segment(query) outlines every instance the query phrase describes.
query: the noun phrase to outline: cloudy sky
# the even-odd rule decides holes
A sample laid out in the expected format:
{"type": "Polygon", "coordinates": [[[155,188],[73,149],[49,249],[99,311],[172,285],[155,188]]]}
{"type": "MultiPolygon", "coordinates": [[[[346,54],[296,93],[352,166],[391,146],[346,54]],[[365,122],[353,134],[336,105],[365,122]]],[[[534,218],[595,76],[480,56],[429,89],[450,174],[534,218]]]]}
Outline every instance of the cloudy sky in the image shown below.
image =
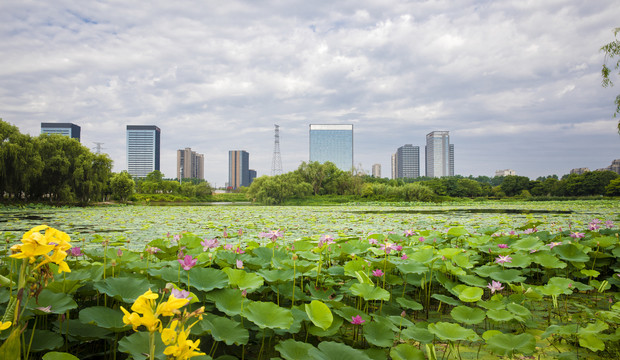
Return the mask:
{"type": "Polygon", "coordinates": [[[228,150],[243,149],[250,153],[250,166],[261,175],[270,174],[275,124],[280,124],[282,161],[285,173],[308,159],[308,125],[312,123],[354,123],[356,164],[369,171],[373,163],[381,163],[383,176],[390,177],[390,156],[400,146],[409,143],[423,148],[426,134],[435,130],[448,130],[455,148],[455,173],[463,175],[494,175],[495,170],[509,168],[531,178],[552,174],[564,175],[576,167],[602,168],[620,156],[620,145],[613,101],[620,88],[601,88],[600,70],[605,58],[599,47],[614,40],[613,29],[620,26],[620,7],[617,0],[526,0],[504,1],[447,0],[409,1],[399,0],[311,1],[39,1],[3,0],[0,4],[0,118],[19,127],[22,133],[38,135],[41,122],[72,122],[82,127],[82,144],[93,148],[98,141],[114,161],[114,172],[126,169],[126,125],[158,125],[162,132],[162,170],[166,177],[176,177],[176,149],[188,147],[205,155],[205,177],[212,185],[223,186],[227,179],[228,150]]]}

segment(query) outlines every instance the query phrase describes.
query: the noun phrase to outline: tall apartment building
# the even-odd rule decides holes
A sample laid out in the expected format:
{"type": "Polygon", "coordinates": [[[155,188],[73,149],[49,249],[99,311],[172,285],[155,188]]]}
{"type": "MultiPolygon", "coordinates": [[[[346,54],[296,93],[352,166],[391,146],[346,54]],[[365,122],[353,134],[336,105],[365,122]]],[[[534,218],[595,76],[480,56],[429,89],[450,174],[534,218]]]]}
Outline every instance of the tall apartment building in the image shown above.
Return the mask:
{"type": "Polygon", "coordinates": [[[228,187],[235,189],[244,186],[246,187],[250,185],[249,155],[248,151],[240,150],[230,150],[229,153],[229,178],[228,187]]]}
{"type": "Polygon", "coordinates": [[[376,178],[381,178],[381,164],[373,164],[372,167],[372,176],[376,178]]]}
{"type": "Polygon", "coordinates": [[[398,148],[396,154],[397,168],[396,178],[416,178],[420,176],[420,162],[419,147],[411,144],[407,144],[398,148]]]}
{"type": "Polygon", "coordinates": [[[151,125],[127,125],[127,166],[128,172],[132,177],[141,178],[145,177],[149,173],[156,170],[160,170],[160,130],[157,126],[151,125]]]}
{"type": "Polygon", "coordinates": [[[309,127],[309,158],[310,162],[318,162],[323,163],[329,161],[333,163],[340,169],[344,171],[350,171],[354,168],[353,155],[353,124],[328,125],[322,124],[311,124],[309,127]]]}
{"type": "Polygon", "coordinates": [[[397,169],[398,167],[397,154],[395,153],[391,155],[391,179],[396,179],[397,177],[397,169]]]}
{"type": "Polygon", "coordinates": [[[41,134],[58,134],[66,136],[77,139],[80,143],[81,131],[81,127],[72,123],[41,123],[41,134]]]}
{"type": "Polygon", "coordinates": [[[204,180],[204,154],[199,154],[189,148],[177,150],[177,179],[191,178],[195,178],[204,180]]]}
{"type": "Polygon", "coordinates": [[[450,143],[448,131],[434,131],[426,135],[425,158],[426,177],[433,177],[454,176],[454,145],[450,143]]]}

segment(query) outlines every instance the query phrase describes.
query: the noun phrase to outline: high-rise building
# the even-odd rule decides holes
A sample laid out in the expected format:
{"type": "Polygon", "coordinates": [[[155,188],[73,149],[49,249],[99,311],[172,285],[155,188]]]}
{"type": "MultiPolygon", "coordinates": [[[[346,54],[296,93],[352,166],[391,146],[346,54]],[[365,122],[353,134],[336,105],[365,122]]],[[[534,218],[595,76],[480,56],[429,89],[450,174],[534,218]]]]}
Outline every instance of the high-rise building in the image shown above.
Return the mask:
{"type": "Polygon", "coordinates": [[[516,175],[516,171],[511,169],[505,169],[501,170],[496,170],[495,172],[495,176],[499,177],[500,176],[512,176],[516,175]]]}
{"type": "Polygon", "coordinates": [[[256,170],[252,169],[250,169],[249,172],[249,184],[251,185],[254,180],[257,176],[257,174],[256,170]]]}
{"type": "Polygon", "coordinates": [[[434,131],[426,135],[425,157],[426,173],[426,177],[431,177],[454,176],[454,146],[450,144],[448,131],[434,131]]]}
{"type": "Polygon", "coordinates": [[[373,164],[372,167],[372,176],[376,178],[381,178],[381,164],[373,164]]]}
{"type": "Polygon", "coordinates": [[[354,168],[353,161],[353,124],[328,125],[322,124],[311,124],[309,127],[309,158],[310,162],[316,162],[323,163],[329,161],[333,163],[340,169],[344,171],[350,171],[354,168]]]}
{"type": "Polygon", "coordinates": [[[420,172],[419,147],[411,144],[407,144],[398,148],[396,153],[397,163],[397,171],[396,178],[415,178],[419,177],[420,172]]]}
{"type": "Polygon", "coordinates": [[[182,150],[177,150],[177,179],[191,178],[195,178],[204,180],[204,154],[199,154],[189,148],[186,148],[182,150]]]}
{"type": "Polygon", "coordinates": [[[398,166],[397,155],[395,152],[391,157],[391,179],[396,179],[397,177],[397,170],[398,166]]]}
{"type": "Polygon", "coordinates": [[[157,126],[151,125],[127,125],[127,165],[128,173],[133,177],[142,178],[151,172],[156,170],[160,170],[160,130],[157,126]]]}
{"type": "Polygon", "coordinates": [[[72,123],[41,123],[41,134],[45,133],[50,134],[58,134],[68,136],[76,139],[80,142],[81,130],[80,126],[76,125],[72,123]]]}
{"type": "Polygon", "coordinates": [[[246,187],[250,185],[249,156],[249,152],[242,150],[233,150],[229,152],[229,178],[228,187],[235,189],[244,186],[246,187]]]}

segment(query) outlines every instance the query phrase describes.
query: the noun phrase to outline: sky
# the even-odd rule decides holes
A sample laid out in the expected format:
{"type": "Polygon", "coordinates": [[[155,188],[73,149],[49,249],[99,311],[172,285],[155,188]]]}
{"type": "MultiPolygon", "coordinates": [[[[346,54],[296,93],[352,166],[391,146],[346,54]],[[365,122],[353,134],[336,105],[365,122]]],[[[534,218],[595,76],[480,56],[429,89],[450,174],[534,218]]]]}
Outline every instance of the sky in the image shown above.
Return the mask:
{"type": "Polygon", "coordinates": [[[260,175],[270,175],[274,148],[274,124],[280,125],[280,150],[284,173],[296,169],[302,161],[309,161],[309,124],[354,124],[354,164],[369,173],[374,163],[382,164],[382,177],[390,177],[391,156],[402,144],[420,145],[423,175],[425,135],[434,130],[448,131],[455,150],[455,174],[494,176],[496,169],[510,169],[530,178],[555,174],[562,175],[577,167],[604,168],[620,155],[614,100],[620,87],[602,88],[600,71],[605,58],[599,47],[614,40],[613,28],[620,27],[620,6],[616,0],[531,0],[499,1],[453,0],[404,1],[400,0],[291,1],[271,0],[241,1],[43,1],[3,0],[0,4],[0,119],[17,126],[23,134],[39,135],[41,122],[69,122],[81,126],[82,144],[93,149],[99,141],[114,162],[113,172],[126,170],[126,125],[157,125],[161,130],[161,170],[166,177],[176,178],[176,150],[188,147],[205,155],[205,179],[218,188],[228,182],[228,151],[242,149],[250,153],[250,167],[260,175]]]}

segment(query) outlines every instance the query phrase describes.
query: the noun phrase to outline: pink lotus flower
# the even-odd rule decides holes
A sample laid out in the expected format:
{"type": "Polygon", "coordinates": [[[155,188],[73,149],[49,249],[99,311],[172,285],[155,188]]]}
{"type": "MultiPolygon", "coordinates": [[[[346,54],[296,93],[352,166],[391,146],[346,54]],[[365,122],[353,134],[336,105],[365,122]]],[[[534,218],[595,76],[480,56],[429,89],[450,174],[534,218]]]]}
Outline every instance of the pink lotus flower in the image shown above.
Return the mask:
{"type": "Polygon", "coordinates": [[[274,242],[278,239],[277,238],[283,237],[283,232],[279,230],[272,230],[268,232],[261,232],[259,235],[259,237],[269,238],[272,242],[274,242]]]}
{"type": "Polygon", "coordinates": [[[553,242],[549,244],[546,245],[550,247],[550,249],[552,249],[556,246],[562,245],[562,242],[553,242]]]}
{"type": "Polygon", "coordinates": [[[495,281],[493,280],[491,284],[490,282],[487,286],[491,291],[492,295],[495,291],[498,291],[504,289],[504,288],[501,283],[502,282],[495,281]]]}
{"type": "Polygon", "coordinates": [[[224,247],[225,250],[231,250],[233,247],[233,245],[231,244],[225,244],[224,247]]]}
{"type": "Polygon", "coordinates": [[[381,269],[377,269],[372,271],[373,276],[378,277],[380,277],[384,275],[383,271],[381,269]]]}
{"type": "Polygon", "coordinates": [[[242,236],[243,234],[243,229],[239,229],[238,232],[238,236],[242,236]]]}
{"type": "Polygon", "coordinates": [[[498,247],[504,249],[508,248],[508,245],[506,244],[498,244],[498,247]]]}
{"type": "Polygon", "coordinates": [[[190,255],[185,255],[184,260],[178,259],[179,264],[180,263],[184,270],[188,271],[189,270],[196,265],[197,261],[197,259],[195,259],[190,255]]]}
{"type": "Polygon", "coordinates": [[[536,228],[528,228],[530,229],[526,229],[524,232],[524,234],[530,234],[534,233],[538,231],[536,228]]]}
{"type": "Polygon", "coordinates": [[[146,252],[152,255],[156,253],[161,251],[162,250],[156,247],[150,247],[150,246],[146,248],[146,252]]]}
{"type": "Polygon", "coordinates": [[[424,242],[425,240],[425,238],[424,237],[420,237],[419,240],[419,242],[424,242]]]}
{"type": "Polygon", "coordinates": [[[241,260],[236,260],[236,266],[238,269],[242,269],[244,268],[243,261],[241,260]]]}
{"type": "Polygon", "coordinates": [[[120,249],[117,250],[117,255],[118,257],[122,257],[123,253],[124,252],[120,249]]]}
{"type": "Polygon", "coordinates": [[[512,229],[509,233],[509,235],[516,235],[516,232],[513,230],[512,229]]]}
{"type": "Polygon", "coordinates": [[[319,241],[318,246],[319,247],[323,247],[321,246],[328,244],[326,245],[334,244],[335,242],[333,237],[329,235],[322,235],[319,241]]]}
{"type": "Polygon", "coordinates": [[[235,253],[240,254],[244,254],[245,252],[240,246],[236,246],[238,247],[232,251],[235,253]]]}
{"type": "MultiPolygon", "coordinates": [[[[389,253],[393,250],[397,250],[397,246],[388,242],[382,244],[380,249],[385,251],[386,253],[387,254],[391,254],[389,253]]],[[[402,250],[402,247],[401,248],[402,250]]]]}
{"type": "Polygon", "coordinates": [[[74,247],[69,250],[71,255],[75,257],[79,256],[83,256],[84,254],[82,252],[80,247],[74,247]]]}
{"type": "Polygon", "coordinates": [[[201,241],[201,245],[203,246],[203,251],[207,251],[209,249],[217,248],[219,245],[219,240],[215,238],[211,239],[203,239],[205,240],[201,241]]]}
{"type": "Polygon", "coordinates": [[[586,233],[572,232],[571,231],[570,237],[578,239],[583,238],[584,238],[585,234],[586,233]]]}
{"type": "Polygon", "coordinates": [[[372,238],[371,238],[367,241],[369,241],[369,244],[374,245],[375,245],[379,242],[376,239],[372,238]]]}
{"type": "Polygon", "coordinates": [[[613,228],[614,226],[613,221],[609,220],[608,220],[604,222],[606,223],[605,224],[607,228],[613,228]]]}
{"type": "Polygon", "coordinates": [[[186,290],[178,290],[174,288],[171,290],[171,294],[177,299],[188,299],[188,304],[192,297],[190,296],[190,292],[186,290]]]}
{"type": "Polygon", "coordinates": [[[501,255],[497,258],[496,258],[495,262],[499,264],[510,263],[512,262],[512,258],[509,256],[508,255],[504,256],[501,255]]]}
{"type": "Polygon", "coordinates": [[[173,241],[175,243],[179,243],[177,242],[181,239],[181,235],[177,234],[175,236],[174,234],[173,241]]]}
{"type": "Polygon", "coordinates": [[[352,316],[352,319],[351,324],[356,325],[360,325],[364,323],[365,322],[360,315],[355,315],[357,316],[352,316]]]}
{"type": "Polygon", "coordinates": [[[401,260],[405,260],[409,258],[408,257],[406,254],[404,254],[401,256],[401,260]]]}
{"type": "Polygon", "coordinates": [[[406,230],[404,233],[405,238],[406,237],[409,237],[415,235],[415,231],[411,230],[406,230]]]}
{"type": "Polygon", "coordinates": [[[598,224],[594,223],[590,223],[589,226],[589,230],[594,231],[599,229],[601,227],[598,224]]]}

